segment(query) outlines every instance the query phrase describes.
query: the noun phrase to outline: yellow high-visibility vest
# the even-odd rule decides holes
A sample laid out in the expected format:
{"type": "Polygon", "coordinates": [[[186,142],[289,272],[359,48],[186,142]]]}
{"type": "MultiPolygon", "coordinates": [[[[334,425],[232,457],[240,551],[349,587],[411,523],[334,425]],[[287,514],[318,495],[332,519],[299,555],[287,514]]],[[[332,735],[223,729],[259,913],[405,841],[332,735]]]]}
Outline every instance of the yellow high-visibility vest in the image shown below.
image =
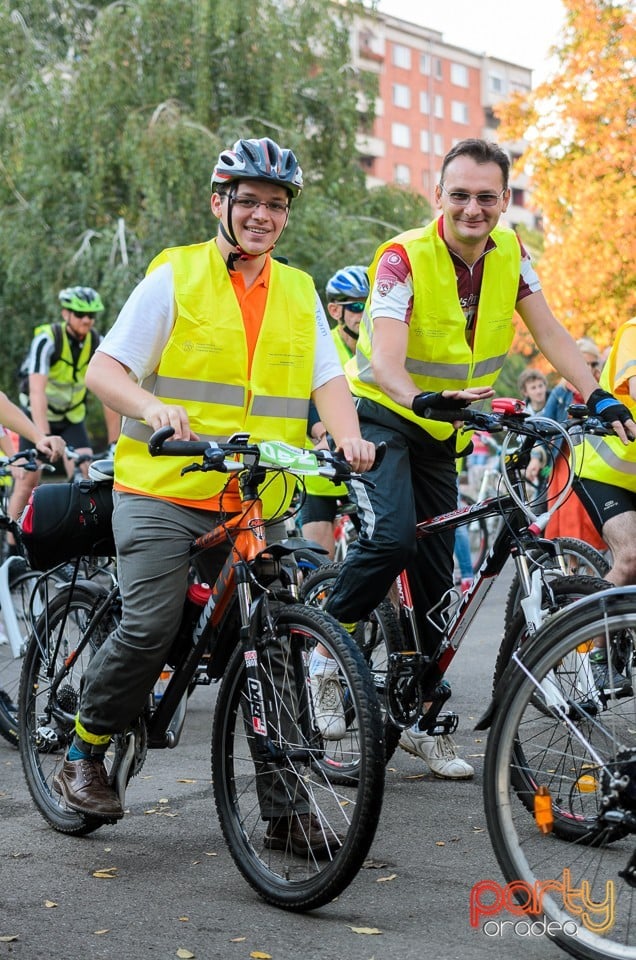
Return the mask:
{"type": "MultiPolygon", "coordinates": [[[[411,265],[414,290],[413,311],[409,327],[406,368],[420,391],[453,390],[492,385],[499,375],[513,338],[514,330],[512,319],[518,294],[521,259],[520,245],[514,231],[496,226],[491,235],[497,246],[486,253],[473,345],[466,343],[466,320],[458,297],[456,274],[448,248],[438,233],[438,224],[436,220],[424,228],[408,231],[380,246],[369,270],[369,279],[372,286],[380,258],[388,245],[399,244],[406,250],[411,265]]],[[[365,310],[355,357],[347,363],[345,369],[353,394],[371,399],[419,425],[435,438],[442,440],[453,435],[452,425],[422,418],[388,397],[375,381],[371,364],[372,320],[365,310]]]]}
{"type": "MultiPolygon", "coordinates": [[[[242,314],[224,262],[214,240],[200,244],[166,249],[152,261],[148,271],[167,261],[172,265],[176,308],[176,321],[156,372],[141,385],[166,402],[182,405],[187,411],[192,430],[202,439],[226,440],[235,432],[246,432],[254,442],[270,439],[282,440],[300,447],[304,445],[316,347],[315,292],[313,281],[306,273],[273,260],[263,320],[248,376],[248,350],[242,314]]],[[[221,492],[228,478],[226,474],[193,472],[181,478],[182,460],[168,457],[151,458],[146,447],[152,430],[144,423],[126,418],[123,425],[115,456],[116,481],[127,488],[171,499],[205,500],[221,492]]],[[[280,476],[271,483],[271,474],[264,485],[264,514],[271,516],[290,501],[295,483],[293,476],[285,485],[280,476]]]]}

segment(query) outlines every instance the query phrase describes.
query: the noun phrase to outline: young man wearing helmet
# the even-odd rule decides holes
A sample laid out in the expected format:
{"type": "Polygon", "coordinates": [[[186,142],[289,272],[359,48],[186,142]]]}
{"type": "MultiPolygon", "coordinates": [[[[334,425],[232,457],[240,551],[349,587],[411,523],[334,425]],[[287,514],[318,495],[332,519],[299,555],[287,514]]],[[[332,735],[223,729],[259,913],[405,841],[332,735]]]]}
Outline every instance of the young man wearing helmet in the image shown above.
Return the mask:
{"type": "MultiPolygon", "coordinates": [[[[362,313],[369,290],[366,268],[358,265],[343,267],[331,277],[326,286],[327,311],[336,323],[331,332],[342,367],[354,355],[362,313]]],[[[322,478],[307,478],[305,485],[306,494],[302,507],[302,535],[321,545],[327,551],[329,558],[334,556],[334,523],[339,502],[349,494],[344,484],[335,487],[333,483],[322,478]]],[[[327,447],[327,432],[313,405],[310,409],[309,426],[310,439],[316,447],[327,447]]]]}
{"type": "MultiPolygon", "coordinates": [[[[21,393],[20,401],[24,409],[29,412],[37,428],[44,434],[59,436],[80,454],[90,454],[92,450],[85,423],[86,413],[86,371],[91,357],[101,338],[93,328],[96,316],[104,309],[99,293],[90,287],[76,286],[62,289],[58,296],[61,308],[62,323],[46,323],[36,328],[25,364],[25,371],[28,378],[28,392],[21,393]]],[[[9,506],[10,515],[16,519],[20,516],[32,491],[39,482],[40,472],[19,471],[9,506]]],[[[116,441],[119,430],[119,417],[105,407],[104,412],[109,444],[116,441]]],[[[73,461],[64,458],[67,476],[72,477],[74,469],[73,461]]],[[[88,464],[81,467],[87,473],[88,464]]]]}
{"type": "MultiPolygon", "coordinates": [[[[164,250],[151,264],[148,273],[132,293],[91,362],[87,377],[89,388],[124,418],[115,454],[114,534],[118,553],[118,575],[123,601],[122,621],[93,658],[84,676],[74,740],[56,786],[70,808],[112,821],[124,816],[118,796],[108,782],[102,758],[114,731],[122,731],[139,714],[163,666],[179,626],[187,585],[191,542],[214,524],[225,479],[222,474],[192,473],[182,477],[179,460],[149,457],[146,440],[160,427],[173,426],[175,439],[225,438],[237,431],[249,432],[254,440],[279,439],[303,446],[310,397],[352,467],[367,470],[374,460],[374,446],[362,439],[353,402],[334,347],[323,310],[310,276],[269,256],[287,224],[291,202],[302,189],[302,173],[294,154],[266,138],[241,140],[220,155],[212,176],[211,210],[218,224],[216,236],[207,242],[164,250]]],[[[281,797],[270,816],[264,843],[273,847],[291,837],[295,848],[309,847],[314,856],[330,855],[323,835],[307,812],[302,831],[281,797]]],[[[224,513],[240,507],[226,490],[222,495],[224,513]]]]}

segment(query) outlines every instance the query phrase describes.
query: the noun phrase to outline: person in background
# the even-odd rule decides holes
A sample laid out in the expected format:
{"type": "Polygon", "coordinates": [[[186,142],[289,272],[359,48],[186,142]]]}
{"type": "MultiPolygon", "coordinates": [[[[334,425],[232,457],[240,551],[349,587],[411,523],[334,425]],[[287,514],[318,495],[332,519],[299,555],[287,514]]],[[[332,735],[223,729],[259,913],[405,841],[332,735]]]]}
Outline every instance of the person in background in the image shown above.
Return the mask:
{"type": "MultiPolygon", "coordinates": [[[[331,333],[342,367],[354,355],[362,313],[369,291],[369,286],[366,268],[360,265],[350,265],[339,269],[327,282],[326,289],[327,311],[335,323],[331,333]]],[[[350,496],[345,483],[338,486],[323,478],[307,478],[305,485],[306,494],[301,510],[302,535],[322,546],[331,560],[334,554],[334,528],[338,506],[350,496]]],[[[327,448],[329,436],[312,403],[310,408],[309,427],[309,438],[314,448],[327,448]]]]}
{"type": "MultiPolygon", "coordinates": [[[[636,443],[626,447],[614,436],[602,436],[587,434],[583,441],[575,446],[576,466],[576,490],[593,523],[598,536],[611,548],[612,567],[604,578],[616,586],[636,585],[636,443]]],[[[636,316],[623,324],[616,333],[610,352],[600,377],[599,386],[605,390],[610,391],[623,401],[632,414],[636,414],[636,316]]],[[[598,637],[595,648],[590,654],[590,663],[597,688],[606,695],[632,693],[631,664],[610,661],[603,637],[598,637]]]]}
{"type": "Polygon", "coordinates": [[[529,414],[537,416],[542,415],[549,395],[546,376],[540,371],[533,368],[528,368],[520,374],[517,383],[518,389],[526,404],[526,410],[529,414]]]}
{"type": "MultiPolygon", "coordinates": [[[[606,552],[608,547],[581,501],[575,486],[566,500],[551,518],[545,532],[546,537],[553,539],[561,537],[577,538],[586,542],[599,551],[606,552]]],[[[583,403],[583,397],[570,382],[564,380],[552,390],[544,411],[545,416],[564,423],[568,417],[568,409],[572,403],[583,403]]],[[[570,466],[567,456],[563,452],[563,444],[552,445],[552,461],[547,465],[551,470],[547,491],[548,504],[557,497],[565,484],[570,466]]],[[[602,364],[600,352],[594,341],[586,337],[576,341],[577,345],[585,363],[596,381],[600,381],[602,364]]]]}
{"type": "MultiPolygon", "coordinates": [[[[416,522],[455,509],[458,496],[456,458],[461,457],[471,437],[459,431],[460,421],[447,422],[472,402],[489,399],[514,336],[514,312],[519,314],[540,350],[558,371],[582,392],[590,411],[612,422],[623,442],[636,435],[636,426],[625,406],[600,389],[571,337],[550,311],[528,255],[515,232],[498,223],[510,200],[508,155],[496,144],[476,139],[458,141],[444,158],[434,197],[441,217],[427,226],[411,230],[381,245],[369,269],[371,295],[362,320],[356,355],[345,367],[365,438],[375,443],[387,441],[387,453],[374,475],[374,490],[353,482],[362,528],[359,538],[352,544],[325,608],[349,630],[368,616],[377,599],[385,596],[398,573],[406,567],[414,599],[415,615],[425,655],[435,652],[440,634],[428,621],[428,612],[438,606],[453,584],[453,535],[416,539],[416,522]],[[426,416],[428,409],[440,410],[449,418],[445,423],[426,416]]],[[[434,736],[419,721],[402,733],[401,747],[424,760],[436,776],[457,779],[473,777],[473,767],[460,757],[448,735],[434,736]]]]}
{"type": "MultiPolygon", "coordinates": [[[[104,308],[99,293],[90,287],[76,286],[63,289],[59,294],[62,322],[54,324],[43,324],[36,329],[30,348],[25,367],[28,385],[26,393],[21,393],[20,401],[41,434],[59,436],[67,446],[72,446],[78,454],[90,454],[92,450],[86,426],[86,371],[90,360],[102,337],[93,330],[96,317],[104,308]]],[[[9,513],[15,520],[20,516],[33,490],[39,482],[40,473],[21,471],[16,475],[14,490],[9,503],[9,513]]],[[[119,416],[104,406],[104,412],[109,444],[116,442],[119,431],[119,416]]],[[[67,475],[72,478],[74,470],[73,462],[64,457],[67,475]]],[[[23,434],[20,442],[29,440],[23,434]]],[[[87,463],[83,468],[87,474],[87,463]]]]}

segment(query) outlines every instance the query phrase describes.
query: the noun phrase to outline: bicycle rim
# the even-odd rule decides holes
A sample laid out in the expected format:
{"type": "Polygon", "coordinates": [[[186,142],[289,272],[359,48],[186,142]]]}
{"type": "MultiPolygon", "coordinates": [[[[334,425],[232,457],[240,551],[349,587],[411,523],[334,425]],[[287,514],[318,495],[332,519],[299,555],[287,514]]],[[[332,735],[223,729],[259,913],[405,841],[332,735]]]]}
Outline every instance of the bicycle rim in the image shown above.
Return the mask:
{"type": "MultiPolygon", "coordinates": [[[[18,747],[18,696],[20,676],[24,653],[30,632],[31,624],[30,601],[35,586],[40,577],[38,572],[25,572],[17,576],[10,584],[11,599],[18,629],[21,637],[21,647],[18,657],[14,656],[13,648],[8,638],[0,638],[0,735],[12,745],[18,747]]],[[[37,613],[37,602],[33,606],[37,613]]]]}
{"type": "Polygon", "coordinates": [[[628,678],[633,676],[636,627],[635,595],[628,600],[600,595],[593,602],[583,601],[559,616],[542,630],[524,658],[524,669],[514,663],[506,675],[506,690],[490,733],[486,758],[484,791],[487,821],[493,846],[506,880],[516,884],[517,903],[528,906],[526,920],[544,919],[554,925],[547,932],[566,952],[578,957],[636,959],[636,883],[621,876],[636,853],[636,779],[633,760],[636,756],[636,702],[633,692],[620,698],[600,696],[593,682],[587,655],[596,638],[604,635],[616,664],[628,678]],[[539,788],[545,788],[554,820],[553,833],[542,834],[530,809],[539,788]],[[531,908],[527,895],[552,882],[531,908]],[[537,698],[543,699],[543,710],[537,709],[537,698]],[[611,781],[626,778],[619,788],[611,781]]]}
{"type": "Polygon", "coordinates": [[[276,611],[276,643],[259,652],[261,686],[266,692],[266,721],[269,735],[281,754],[277,761],[268,763],[251,759],[254,739],[247,726],[246,673],[241,649],[235,652],[221,685],[216,706],[212,746],[212,770],[217,811],[225,838],[239,871],[266,901],[289,910],[306,911],[322,905],[337,896],[354,879],[371,845],[381,809],[384,775],[383,750],[379,707],[363,656],[334,620],[323,613],[297,604],[276,611]],[[314,726],[307,670],[310,652],[317,643],[322,643],[337,662],[342,685],[348,692],[347,718],[350,724],[340,746],[349,763],[355,762],[359,775],[336,787],[321,764],[325,745],[314,726]],[[269,821],[288,815],[293,822],[311,813],[321,838],[330,848],[322,860],[308,851],[294,853],[287,835],[273,848],[266,838],[269,821]]]}
{"type": "Polygon", "coordinates": [[[97,598],[106,595],[76,586],[69,601],[69,590],[63,590],[51,601],[46,612],[39,619],[25,655],[19,695],[19,748],[27,785],[36,806],[46,821],[59,832],[76,835],[84,835],[98,828],[105,821],[87,818],[67,808],[54,787],[54,777],[60,770],[74,732],[74,720],[78,705],[81,679],[89,661],[115,624],[112,616],[105,616],[91,643],[74,659],[70,656],[76,649],[97,604],[97,598]],[[52,685],[61,675],[62,679],[54,694],[52,685]]]}

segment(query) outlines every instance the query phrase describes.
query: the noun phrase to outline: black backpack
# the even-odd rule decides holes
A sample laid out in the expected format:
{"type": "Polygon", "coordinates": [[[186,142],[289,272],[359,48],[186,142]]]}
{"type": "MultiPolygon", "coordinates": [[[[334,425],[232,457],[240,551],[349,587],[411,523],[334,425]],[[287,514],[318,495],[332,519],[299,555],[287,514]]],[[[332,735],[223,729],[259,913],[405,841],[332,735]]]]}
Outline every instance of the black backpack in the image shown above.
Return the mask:
{"type": "MultiPolygon", "coordinates": [[[[18,389],[20,396],[20,401],[23,406],[28,406],[29,386],[28,360],[30,350],[23,359],[18,372],[18,389]]],[[[54,349],[51,361],[51,367],[61,358],[63,347],[63,325],[59,322],[55,322],[50,324],[54,339],[54,349]]],[[[90,332],[91,341],[90,352],[91,359],[99,343],[100,337],[93,328],[90,332]]],[[[35,328],[34,335],[39,333],[49,324],[43,324],[35,328]]]]}

